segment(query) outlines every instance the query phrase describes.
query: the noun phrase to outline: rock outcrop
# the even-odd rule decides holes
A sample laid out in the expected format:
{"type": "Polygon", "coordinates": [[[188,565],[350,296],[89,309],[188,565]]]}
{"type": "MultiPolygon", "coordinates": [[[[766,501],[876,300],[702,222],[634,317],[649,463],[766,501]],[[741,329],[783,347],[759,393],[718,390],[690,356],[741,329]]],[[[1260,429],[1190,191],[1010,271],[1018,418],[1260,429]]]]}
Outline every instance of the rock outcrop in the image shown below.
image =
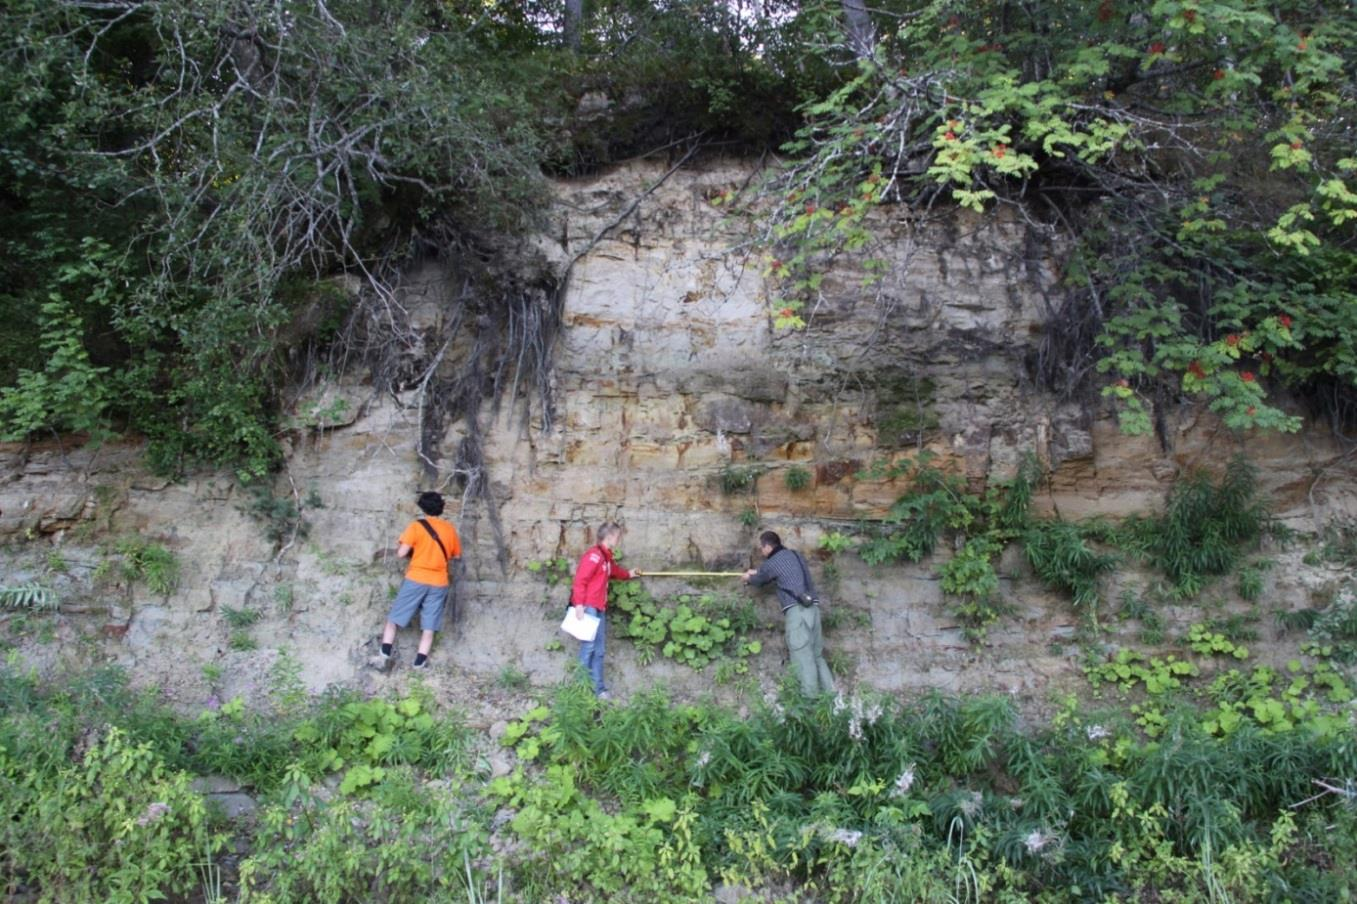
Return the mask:
{"type": "MultiPolygon", "coordinates": [[[[400,572],[390,553],[419,488],[443,488],[468,544],[455,624],[437,648],[435,682],[451,692],[462,675],[494,676],[509,665],[541,684],[558,679],[572,657],[551,643],[568,588],[548,584],[529,563],[578,556],[601,520],[624,522],[626,562],[650,569],[681,565],[733,571],[747,566],[758,529],[776,528],[792,546],[813,551],[822,535],[880,517],[905,488],[901,481],[861,477],[866,466],[926,451],[977,487],[1012,474],[1023,455],[1034,452],[1051,476],[1036,505],[1069,518],[1151,511],[1183,470],[1216,467],[1240,451],[1257,464],[1270,506],[1299,531],[1357,511],[1357,462],[1319,427],[1291,436],[1230,433],[1198,407],[1171,412],[1163,438],[1127,438],[1095,403],[1060,402],[1035,388],[1026,369],[1057,295],[1059,245],[1028,223],[958,214],[925,226],[904,210],[883,215],[875,230],[889,269],[869,290],[847,264],[826,280],[805,332],[774,329],[769,284],[746,221],[725,215],[707,199],[751,176],[742,163],[713,164],[668,175],[661,165],[640,163],[600,177],[559,184],[553,230],[532,249],[542,272],[568,275],[550,385],[551,419],[537,393],[486,403],[481,413],[485,470],[499,530],[478,498],[459,503],[457,476],[447,459],[421,461],[422,384],[382,394],[353,373],[306,397],[298,407],[344,413],[298,429],[290,439],[286,470],[262,496],[218,474],[173,483],[147,475],[132,442],[91,449],[69,442],[0,447],[0,522],[6,587],[37,579],[56,589],[66,612],[49,638],[10,635],[28,660],[45,668],[88,643],[192,700],[210,693],[250,693],[265,687],[284,647],[309,685],[379,681],[361,671],[400,572]],[[116,542],[132,535],[170,549],[181,567],[174,589],[154,594],[134,569],[124,570],[116,542]]],[[[1077,671],[1071,606],[1040,588],[1016,555],[1002,559],[1002,590],[1016,612],[991,630],[986,647],[971,647],[951,617],[934,576],[948,550],[916,566],[869,567],[843,553],[830,596],[848,613],[830,639],[848,679],[891,690],[992,688],[1036,698],[1077,671]]],[[[413,352],[427,368],[453,301],[449,271],[431,261],[412,271],[402,294],[413,327],[431,339],[413,352]]],[[[615,633],[609,660],[623,691],[662,679],[691,694],[709,690],[712,678],[662,661],[643,668],[615,633]]],[[[1275,605],[1300,608],[1335,580],[1321,570],[1286,567],[1269,572],[1275,605]]],[[[780,670],[781,641],[770,634],[753,675],[771,683],[780,670]]],[[[451,422],[439,448],[452,449],[466,427],[451,422]]],[[[1278,550],[1272,557],[1296,565],[1299,555],[1278,550]]]]}

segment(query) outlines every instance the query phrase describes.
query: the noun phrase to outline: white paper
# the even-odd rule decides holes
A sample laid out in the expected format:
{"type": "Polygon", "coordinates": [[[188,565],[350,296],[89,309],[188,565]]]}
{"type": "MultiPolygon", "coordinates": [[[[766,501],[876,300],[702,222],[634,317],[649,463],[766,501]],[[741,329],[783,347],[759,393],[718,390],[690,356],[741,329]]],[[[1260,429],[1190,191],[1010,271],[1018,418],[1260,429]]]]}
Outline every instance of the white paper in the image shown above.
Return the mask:
{"type": "Polygon", "coordinates": [[[569,607],[561,625],[561,630],[575,638],[584,642],[590,642],[594,640],[601,620],[598,616],[586,611],[583,615],[577,615],[575,607],[569,607]]]}

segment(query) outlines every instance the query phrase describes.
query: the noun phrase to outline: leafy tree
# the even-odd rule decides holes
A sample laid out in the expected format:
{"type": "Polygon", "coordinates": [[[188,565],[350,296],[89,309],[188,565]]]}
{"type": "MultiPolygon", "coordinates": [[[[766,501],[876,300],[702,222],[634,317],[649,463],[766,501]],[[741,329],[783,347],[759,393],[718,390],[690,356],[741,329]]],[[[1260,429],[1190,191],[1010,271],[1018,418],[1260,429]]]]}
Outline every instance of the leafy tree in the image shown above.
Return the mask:
{"type": "Polygon", "coordinates": [[[316,331],[314,320],[345,320],[342,309],[315,318],[319,280],[347,272],[367,285],[350,322],[376,346],[413,346],[390,291],[407,260],[436,250],[488,271],[544,208],[542,171],[575,172],[658,147],[730,140],[765,144],[791,121],[774,60],[791,53],[774,17],[741,15],[729,4],[620,1],[571,6],[571,32],[563,43],[559,3],[486,4],[461,0],[382,5],[350,0],[210,0],[14,0],[0,14],[0,197],[3,282],[0,313],[11,327],[0,348],[0,435],[16,438],[47,430],[130,428],[149,436],[153,463],[170,472],[200,463],[237,465],[243,478],[263,474],[276,461],[280,391],[296,361],[310,359],[335,330],[316,331]]]}
{"type": "Polygon", "coordinates": [[[803,107],[806,123],[786,149],[795,157],[764,192],[777,194],[765,237],[774,250],[767,270],[783,287],[776,324],[799,328],[832,258],[871,247],[870,215],[881,204],[908,203],[927,210],[944,200],[982,213],[1006,205],[1073,244],[1066,272],[1070,301],[1053,321],[1039,368],[1047,384],[1071,392],[1095,369],[1114,378],[1104,392],[1120,405],[1126,430],[1149,431],[1154,402],[1203,396],[1231,427],[1295,430],[1300,422],[1273,403],[1267,387],[1282,384],[1328,400],[1333,413],[1353,415],[1354,235],[1354,84],[1357,25],[1348,3],[1299,0],[1268,5],[1249,0],[1158,0],[1152,4],[1063,2],[1031,3],[922,1],[873,6],[879,36],[870,55],[860,54],[862,26],[847,2],[848,23],[821,52],[845,74],[836,88],[803,107]]]}

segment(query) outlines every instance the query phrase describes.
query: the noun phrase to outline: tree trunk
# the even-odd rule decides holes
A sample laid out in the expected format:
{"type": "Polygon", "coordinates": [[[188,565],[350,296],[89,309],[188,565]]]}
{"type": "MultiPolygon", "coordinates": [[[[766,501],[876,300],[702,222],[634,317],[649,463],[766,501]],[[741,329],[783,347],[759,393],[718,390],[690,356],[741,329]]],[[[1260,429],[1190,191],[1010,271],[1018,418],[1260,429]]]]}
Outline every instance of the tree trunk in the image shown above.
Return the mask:
{"type": "Polygon", "coordinates": [[[578,51],[580,47],[584,0],[566,0],[565,5],[563,29],[563,35],[566,47],[573,51],[578,51]]]}

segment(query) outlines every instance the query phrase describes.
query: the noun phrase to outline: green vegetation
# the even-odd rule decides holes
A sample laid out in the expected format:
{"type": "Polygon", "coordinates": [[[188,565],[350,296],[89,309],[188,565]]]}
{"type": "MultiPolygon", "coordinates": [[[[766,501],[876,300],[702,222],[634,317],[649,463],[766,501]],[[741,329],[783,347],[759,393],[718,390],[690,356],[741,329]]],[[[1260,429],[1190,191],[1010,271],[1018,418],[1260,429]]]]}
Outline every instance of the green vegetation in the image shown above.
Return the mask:
{"type": "MultiPolygon", "coordinates": [[[[1018,543],[1039,581],[1067,595],[1088,629],[1097,630],[1102,599],[1099,578],[1117,567],[1120,555],[1099,550],[1108,547],[1134,555],[1169,579],[1167,595],[1179,600],[1197,597],[1213,578],[1237,572],[1237,587],[1243,599],[1256,600],[1263,590],[1263,575],[1273,564],[1265,559],[1245,560],[1267,534],[1280,532],[1257,497],[1254,469],[1242,456],[1231,460],[1218,480],[1203,472],[1190,473],[1173,484],[1161,514],[1130,517],[1116,527],[1096,519],[1080,523],[1032,516],[1028,507],[1042,477],[1034,457],[1027,456],[1012,479],[991,485],[983,495],[970,492],[962,478],[941,472],[927,453],[889,465],[875,465],[858,476],[866,479],[907,477],[911,485],[879,522],[862,526],[857,551],[871,565],[903,559],[916,562],[931,554],[945,535],[954,541],[956,552],[939,566],[940,587],[955,601],[952,610],[969,638],[977,642],[1008,609],[1001,597],[994,562],[1009,544],[1018,543]]],[[[1142,638],[1151,644],[1162,638],[1162,625],[1146,598],[1134,596],[1124,600],[1118,616],[1142,622],[1142,638]]],[[[851,540],[838,531],[822,539],[823,548],[845,549],[851,540]]]]}
{"type": "MultiPolygon", "coordinates": [[[[1351,223],[1357,216],[1357,162],[1347,124],[1353,111],[1357,25],[1343,3],[1289,1],[1265,6],[1246,0],[1159,2],[1132,9],[1123,4],[1055,0],[1016,11],[1010,3],[919,0],[875,6],[844,3],[840,37],[815,46],[819,57],[842,76],[833,87],[802,106],[803,124],[784,149],[790,163],[763,183],[719,199],[723,205],[751,201],[764,226],[768,274],[780,291],[772,305],[780,328],[802,328],[833,262],[853,254],[867,295],[888,270],[875,217],[879,207],[933,208],[942,197],[983,217],[1015,205],[1071,243],[1063,268],[1064,290],[1033,363],[1043,386],[1069,396],[1088,396],[1094,373],[1107,374],[1102,394],[1118,408],[1125,430],[1144,434],[1161,427],[1163,411],[1184,398],[1200,398],[1231,428],[1297,429],[1301,420],[1272,401],[1272,389],[1285,387],[1345,424],[1353,423],[1357,330],[1352,279],[1357,263],[1351,223]]],[[[897,433],[927,429],[927,407],[921,404],[897,433]]]]}
{"type": "Polygon", "coordinates": [[[220,888],[256,903],[366,899],[379,881],[386,900],[617,900],[634,896],[674,903],[708,897],[717,883],[831,901],[1177,899],[1266,900],[1272,889],[1292,900],[1338,900],[1357,878],[1348,852],[1357,844],[1357,821],[1341,789],[1357,772],[1357,740],[1344,712],[1352,690],[1328,662],[1240,672],[1217,650],[1194,662],[1120,654],[1089,674],[1133,708],[1084,710],[1069,700],[1047,725],[1023,724],[1006,698],[770,697],[740,709],[674,703],[661,690],[637,694],[627,705],[600,704],[585,683],[569,682],[507,726],[499,742],[517,757],[511,773],[492,780],[479,767],[478,739],[454,714],[438,712],[422,689],[407,697],[366,699],[342,690],[297,698],[281,673],[272,707],[252,712],[237,699],[188,717],[167,709],[154,692],[132,693],[116,670],[95,671],[53,683],[0,668],[0,805],[13,816],[1,828],[0,888],[51,898],[129,902],[220,888]],[[245,851],[237,871],[223,866],[226,832],[188,782],[193,775],[227,775],[244,782],[262,800],[258,819],[233,827],[245,851]]]}
{"type": "Polygon", "coordinates": [[[59,602],[55,593],[49,588],[35,581],[12,586],[0,587],[0,608],[40,611],[54,610],[58,608],[59,602]]]}
{"type": "Polygon", "coordinates": [[[1128,519],[1121,534],[1132,548],[1172,581],[1175,592],[1183,598],[1199,594],[1208,578],[1228,573],[1238,565],[1244,553],[1260,540],[1268,528],[1270,520],[1265,508],[1255,496],[1255,470],[1242,457],[1235,457],[1218,482],[1205,473],[1191,474],[1175,483],[1170,493],[1164,514],[1156,517],[1128,519]]]}
{"type": "Polygon", "coordinates": [[[810,486],[813,478],[809,470],[799,466],[792,466],[785,470],[783,476],[784,484],[789,491],[798,492],[810,486]]]}
{"type": "Polygon", "coordinates": [[[752,492],[756,489],[758,479],[767,468],[759,464],[746,464],[742,465],[728,464],[721,471],[718,476],[718,484],[722,493],[726,495],[733,495],[752,492]]]}
{"type": "MultiPolygon", "coordinates": [[[[74,4],[13,0],[0,15],[0,187],[6,200],[0,254],[0,435],[14,438],[73,430],[95,439],[129,429],[149,438],[151,463],[171,473],[202,464],[231,466],[248,482],[276,466],[284,432],[325,426],[342,413],[343,399],[286,413],[280,386],[408,337],[407,325],[382,305],[404,262],[425,247],[466,247],[470,284],[494,296],[494,256],[540,222],[547,174],[574,175],[651,152],[780,154],[785,164],[745,188],[753,223],[766,248],[778,327],[801,326],[833,260],[855,255],[870,287],[884,274],[873,218],[880,207],[1012,209],[1066,241],[1062,288],[1032,365],[1045,388],[1078,396],[1105,374],[1104,392],[1131,431],[1151,431],[1165,405],[1201,397],[1233,428],[1296,429],[1298,418],[1273,403],[1272,388],[1286,386],[1341,422],[1351,422],[1357,380],[1353,171],[1354,19],[1338,0],[1159,2],[1133,12],[1116,4],[1052,0],[1017,14],[1007,1],[889,0],[880,4],[786,0],[733,7],[723,0],[500,4],[240,3],[157,0],[74,4]],[[371,291],[342,290],[337,277],[357,273],[371,291]]],[[[883,376],[876,419],[883,443],[908,445],[936,426],[930,379],[910,372],[883,376]]],[[[744,210],[734,188],[707,197],[716,208],[744,210]]]]}
{"type": "Polygon", "coordinates": [[[747,598],[735,595],[693,594],[683,593],[670,600],[657,600],[641,582],[612,582],[609,587],[609,610],[620,614],[625,628],[617,633],[630,638],[637,647],[640,661],[645,665],[657,653],[698,670],[717,660],[730,663],[729,667],[718,671],[718,677],[725,679],[748,672],[747,658],[761,651],[762,643],[747,636],[759,623],[754,606],[747,598]]]}
{"type": "Polygon", "coordinates": [[[104,557],[96,571],[96,576],[103,576],[116,564],[125,580],[142,582],[155,593],[163,595],[169,594],[177,587],[179,578],[179,563],[174,553],[164,546],[140,537],[126,537],[116,541],[111,548],[104,551],[104,557]]]}
{"type": "Polygon", "coordinates": [[[1337,592],[1329,606],[1314,614],[1308,630],[1312,641],[1328,650],[1327,654],[1339,661],[1347,663],[1357,662],[1357,585],[1349,581],[1337,592]]]}

